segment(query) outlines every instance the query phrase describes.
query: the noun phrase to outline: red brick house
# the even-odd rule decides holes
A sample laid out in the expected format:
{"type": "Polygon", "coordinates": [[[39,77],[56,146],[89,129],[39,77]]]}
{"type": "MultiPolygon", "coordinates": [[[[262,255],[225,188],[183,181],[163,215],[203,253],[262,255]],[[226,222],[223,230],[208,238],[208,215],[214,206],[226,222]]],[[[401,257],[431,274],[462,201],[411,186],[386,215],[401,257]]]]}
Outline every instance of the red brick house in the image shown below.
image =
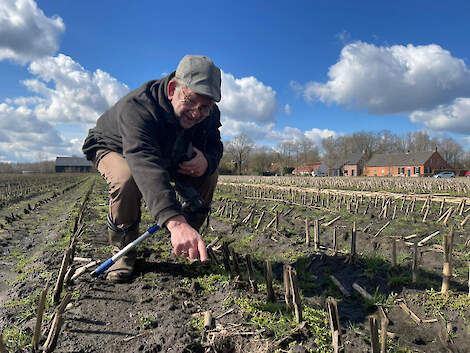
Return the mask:
{"type": "Polygon", "coordinates": [[[437,149],[433,152],[416,152],[380,154],[374,154],[366,164],[364,169],[363,174],[369,176],[414,176],[431,175],[440,170],[447,170],[451,168],[438,152],[437,149]]]}
{"type": "Polygon", "coordinates": [[[342,175],[345,176],[358,176],[362,175],[364,166],[366,162],[366,154],[364,153],[353,153],[348,156],[348,157],[344,162],[344,164],[342,168],[342,175]]]}
{"type": "Polygon", "coordinates": [[[303,164],[299,166],[292,171],[292,174],[297,175],[311,175],[313,171],[317,170],[320,167],[321,163],[322,162],[314,162],[316,163],[307,164],[303,164]]]}
{"type": "Polygon", "coordinates": [[[334,165],[328,168],[328,176],[358,176],[362,175],[362,173],[366,160],[366,153],[357,152],[356,153],[352,153],[347,156],[344,160],[337,161],[334,165]]]}

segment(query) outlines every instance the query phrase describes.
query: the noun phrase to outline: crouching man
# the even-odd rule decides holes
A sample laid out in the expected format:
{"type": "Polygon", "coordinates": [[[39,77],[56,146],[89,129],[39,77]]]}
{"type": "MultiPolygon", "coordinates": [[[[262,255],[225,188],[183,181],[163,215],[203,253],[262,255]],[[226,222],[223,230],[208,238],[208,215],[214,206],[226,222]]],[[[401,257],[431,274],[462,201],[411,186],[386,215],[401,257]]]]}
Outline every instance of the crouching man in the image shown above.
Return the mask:
{"type": "MultiPolygon", "coordinates": [[[[216,104],[221,98],[221,71],[208,57],[188,55],[182,59],[174,72],[162,79],[149,81],[122,98],[98,119],[95,127],[90,130],[82,148],[87,158],[91,160],[108,183],[110,200],[107,218],[109,240],[116,253],[139,236],[140,207],[142,197],[156,222],[170,231],[173,250],[176,255],[207,261],[206,247],[198,231],[207,215],[217,181],[217,168],[223,153],[223,147],[220,136],[220,113],[216,104]],[[175,188],[184,200],[183,206],[177,201],[175,188]]],[[[116,262],[107,273],[107,280],[122,282],[130,278],[134,270],[136,255],[135,249],[116,262]]]]}

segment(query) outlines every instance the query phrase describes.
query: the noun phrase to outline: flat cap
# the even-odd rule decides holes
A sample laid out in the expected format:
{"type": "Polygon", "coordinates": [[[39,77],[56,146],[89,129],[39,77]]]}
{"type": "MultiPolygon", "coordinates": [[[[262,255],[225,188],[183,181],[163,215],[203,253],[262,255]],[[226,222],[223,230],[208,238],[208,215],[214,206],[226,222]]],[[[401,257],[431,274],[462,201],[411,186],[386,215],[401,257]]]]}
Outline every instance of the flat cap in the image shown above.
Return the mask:
{"type": "Polygon", "coordinates": [[[219,102],[221,98],[221,71],[207,56],[185,55],[178,65],[175,76],[184,82],[193,92],[207,96],[213,99],[214,101],[219,102]]]}

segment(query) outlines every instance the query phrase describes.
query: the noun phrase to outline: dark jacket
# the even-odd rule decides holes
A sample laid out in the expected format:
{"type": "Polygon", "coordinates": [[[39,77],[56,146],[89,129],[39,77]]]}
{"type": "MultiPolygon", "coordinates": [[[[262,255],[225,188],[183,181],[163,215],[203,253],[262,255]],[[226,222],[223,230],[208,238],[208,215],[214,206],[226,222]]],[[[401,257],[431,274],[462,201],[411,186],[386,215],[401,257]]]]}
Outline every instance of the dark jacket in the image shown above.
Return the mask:
{"type": "Polygon", "coordinates": [[[220,110],[214,105],[209,116],[200,123],[189,129],[183,129],[174,115],[171,103],[167,97],[167,84],[174,76],[174,72],[161,80],[153,80],[132,91],[122,98],[99,118],[95,128],[91,128],[82,148],[88,160],[93,160],[97,149],[106,149],[122,154],[128,163],[132,175],[152,215],[159,225],[163,226],[169,218],[181,214],[181,204],[177,201],[175,192],[169,181],[177,176],[176,172],[178,164],[182,161],[190,143],[203,152],[208,162],[208,168],[205,175],[211,175],[217,168],[223,153],[223,147],[220,136],[220,110]]]}

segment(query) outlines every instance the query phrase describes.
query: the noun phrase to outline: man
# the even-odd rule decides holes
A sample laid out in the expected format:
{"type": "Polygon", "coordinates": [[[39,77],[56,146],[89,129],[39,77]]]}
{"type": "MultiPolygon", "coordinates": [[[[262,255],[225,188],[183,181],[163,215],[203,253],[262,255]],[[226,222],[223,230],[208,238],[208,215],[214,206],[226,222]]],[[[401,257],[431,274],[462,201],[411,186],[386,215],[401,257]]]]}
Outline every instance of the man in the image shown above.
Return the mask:
{"type": "MultiPolygon", "coordinates": [[[[166,226],[170,233],[174,253],[179,256],[206,261],[207,255],[205,245],[198,231],[207,215],[217,181],[217,168],[223,153],[223,147],[220,136],[220,112],[214,102],[220,102],[221,72],[208,57],[188,55],[183,58],[174,72],[162,79],[150,81],[123,97],[97,120],[96,127],[90,129],[82,149],[89,160],[93,161],[98,170],[108,183],[110,200],[107,219],[109,240],[116,253],[139,236],[140,207],[142,196],[152,216],[161,227],[166,226]],[[185,200],[184,207],[177,201],[175,187],[185,200]]],[[[107,273],[107,279],[116,282],[126,281],[132,276],[136,255],[134,250],[114,264],[107,273]]]]}

